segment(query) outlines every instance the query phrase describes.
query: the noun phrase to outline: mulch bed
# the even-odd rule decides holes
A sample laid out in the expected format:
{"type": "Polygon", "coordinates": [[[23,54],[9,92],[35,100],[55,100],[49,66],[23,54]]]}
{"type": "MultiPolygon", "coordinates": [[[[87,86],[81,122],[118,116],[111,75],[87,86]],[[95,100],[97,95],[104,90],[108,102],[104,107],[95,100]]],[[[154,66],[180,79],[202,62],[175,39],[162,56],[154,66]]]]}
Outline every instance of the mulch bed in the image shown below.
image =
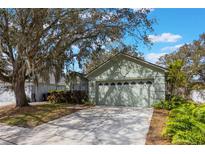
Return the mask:
{"type": "Polygon", "coordinates": [[[167,119],[169,112],[169,111],[162,109],[154,109],[154,111],[151,122],[148,134],[147,135],[146,141],[146,145],[169,145],[172,143],[167,139],[163,138],[161,134],[164,127],[165,127],[165,123],[167,119]]]}

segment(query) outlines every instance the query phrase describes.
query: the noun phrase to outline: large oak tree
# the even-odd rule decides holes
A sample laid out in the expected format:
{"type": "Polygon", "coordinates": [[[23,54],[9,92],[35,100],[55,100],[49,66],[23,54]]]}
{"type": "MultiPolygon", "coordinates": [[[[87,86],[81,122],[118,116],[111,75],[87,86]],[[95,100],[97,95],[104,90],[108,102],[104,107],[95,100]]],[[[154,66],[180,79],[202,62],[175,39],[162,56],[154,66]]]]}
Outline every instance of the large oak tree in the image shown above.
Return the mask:
{"type": "Polygon", "coordinates": [[[74,58],[80,61],[91,53],[96,50],[96,46],[110,44],[123,43],[124,37],[127,36],[131,36],[137,45],[140,41],[146,44],[150,43],[147,36],[148,32],[152,31],[152,25],[154,20],[148,18],[149,9],[141,9],[137,10],[129,9],[0,9],[0,81],[11,84],[16,97],[16,107],[22,107],[28,105],[25,92],[25,81],[28,79],[36,80],[40,77],[45,80],[49,80],[49,73],[54,73],[57,81],[60,77],[60,75],[65,68],[74,58]],[[79,51],[75,52],[74,47],[78,47],[79,51]]]}

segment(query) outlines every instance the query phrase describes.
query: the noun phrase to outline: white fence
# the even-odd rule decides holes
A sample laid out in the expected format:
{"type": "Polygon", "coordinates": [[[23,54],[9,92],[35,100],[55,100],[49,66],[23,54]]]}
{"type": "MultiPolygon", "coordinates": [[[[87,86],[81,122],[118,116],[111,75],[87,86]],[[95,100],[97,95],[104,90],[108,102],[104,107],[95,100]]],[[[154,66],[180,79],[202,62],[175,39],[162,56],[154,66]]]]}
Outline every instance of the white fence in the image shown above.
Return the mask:
{"type": "MultiPolygon", "coordinates": [[[[13,91],[9,89],[2,87],[5,85],[1,85],[0,88],[0,106],[3,105],[9,104],[13,104],[15,101],[15,95],[13,91]]],[[[30,96],[31,90],[29,87],[26,87],[25,90],[27,96],[30,96]]]]}
{"type": "MultiPolygon", "coordinates": [[[[25,89],[26,95],[32,100],[30,101],[34,101],[32,99],[32,95],[35,94],[36,101],[42,101],[43,98],[43,94],[48,93],[49,90],[65,90],[66,88],[65,86],[61,85],[56,86],[54,85],[44,84],[40,84],[37,86],[29,85],[27,84],[25,89]]],[[[13,91],[6,88],[5,89],[5,85],[1,84],[3,85],[0,85],[0,106],[9,104],[13,104],[15,101],[15,96],[13,91]]]]}

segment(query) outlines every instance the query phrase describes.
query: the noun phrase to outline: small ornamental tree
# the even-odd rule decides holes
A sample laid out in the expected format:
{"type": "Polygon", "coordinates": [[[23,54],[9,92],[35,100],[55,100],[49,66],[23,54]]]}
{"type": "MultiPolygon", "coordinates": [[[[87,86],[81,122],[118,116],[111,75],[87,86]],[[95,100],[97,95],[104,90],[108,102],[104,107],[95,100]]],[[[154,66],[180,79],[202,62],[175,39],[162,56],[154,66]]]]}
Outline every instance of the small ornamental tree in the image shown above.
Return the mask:
{"type": "Polygon", "coordinates": [[[182,69],[183,65],[183,61],[179,60],[175,60],[177,61],[174,61],[170,63],[169,62],[167,76],[168,91],[169,91],[171,95],[175,95],[177,94],[177,90],[182,87],[186,87],[187,81],[186,76],[182,69]]]}

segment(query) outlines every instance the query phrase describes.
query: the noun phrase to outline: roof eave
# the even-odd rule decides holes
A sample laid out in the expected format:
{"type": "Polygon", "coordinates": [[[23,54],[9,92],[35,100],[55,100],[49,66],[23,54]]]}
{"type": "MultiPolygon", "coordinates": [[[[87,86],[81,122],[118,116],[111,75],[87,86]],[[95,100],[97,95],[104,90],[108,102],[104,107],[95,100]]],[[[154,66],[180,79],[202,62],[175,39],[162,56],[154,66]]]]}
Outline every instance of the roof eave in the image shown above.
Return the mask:
{"type": "Polygon", "coordinates": [[[139,58],[125,53],[120,53],[122,52],[118,53],[111,57],[106,61],[100,64],[96,67],[86,74],[85,75],[86,79],[87,78],[92,74],[99,69],[104,65],[114,58],[115,57],[119,55],[123,55],[128,57],[133,58],[136,60],[140,61],[147,64],[147,65],[151,65],[151,66],[161,70],[165,72],[167,71],[167,69],[163,67],[152,63],[139,58]]]}

